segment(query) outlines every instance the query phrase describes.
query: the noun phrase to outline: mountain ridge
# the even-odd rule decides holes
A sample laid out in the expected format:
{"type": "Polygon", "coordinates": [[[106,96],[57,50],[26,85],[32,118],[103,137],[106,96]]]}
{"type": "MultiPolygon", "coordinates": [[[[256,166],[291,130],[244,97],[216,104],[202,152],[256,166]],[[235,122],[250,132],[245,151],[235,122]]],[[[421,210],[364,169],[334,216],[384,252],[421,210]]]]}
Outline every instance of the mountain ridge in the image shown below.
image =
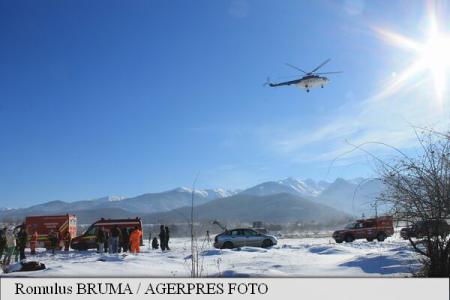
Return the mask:
{"type": "MultiPolygon", "coordinates": [[[[349,180],[337,177],[333,182],[315,181],[311,179],[299,180],[291,177],[280,180],[264,182],[243,190],[207,189],[196,189],[194,194],[196,207],[218,199],[227,198],[237,195],[257,196],[261,197],[285,193],[300,197],[304,199],[326,205],[353,215],[371,215],[372,208],[370,204],[383,189],[380,182],[374,181],[366,181],[362,177],[349,180]]],[[[112,196],[107,196],[90,200],[67,202],[60,200],[55,200],[38,204],[25,208],[0,210],[0,219],[7,217],[17,218],[29,215],[58,214],[79,211],[114,209],[132,215],[168,212],[191,204],[193,189],[186,187],[179,187],[167,191],[141,194],[134,197],[112,196]]]]}

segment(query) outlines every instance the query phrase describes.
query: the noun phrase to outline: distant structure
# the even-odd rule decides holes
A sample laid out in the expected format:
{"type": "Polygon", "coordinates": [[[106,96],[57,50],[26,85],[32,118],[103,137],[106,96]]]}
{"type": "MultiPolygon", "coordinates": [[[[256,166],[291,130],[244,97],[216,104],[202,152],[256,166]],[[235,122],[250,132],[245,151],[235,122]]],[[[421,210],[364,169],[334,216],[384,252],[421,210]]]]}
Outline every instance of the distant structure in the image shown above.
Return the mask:
{"type": "Polygon", "coordinates": [[[264,227],[263,224],[263,222],[261,221],[253,221],[252,226],[254,228],[260,228],[264,227]]]}

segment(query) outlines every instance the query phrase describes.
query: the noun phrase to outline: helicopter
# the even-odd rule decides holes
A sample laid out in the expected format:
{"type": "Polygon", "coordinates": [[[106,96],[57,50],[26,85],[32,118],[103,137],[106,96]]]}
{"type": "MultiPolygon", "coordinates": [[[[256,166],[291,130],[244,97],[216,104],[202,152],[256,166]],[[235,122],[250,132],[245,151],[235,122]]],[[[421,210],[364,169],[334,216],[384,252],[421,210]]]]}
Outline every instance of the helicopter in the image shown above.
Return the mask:
{"type": "Polygon", "coordinates": [[[331,74],[342,73],[342,71],[327,72],[318,73],[317,71],[332,59],[328,59],[311,71],[307,72],[293,65],[286,63],[286,65],[299,71],[305,74],[303,77],[293,80],[284,82],[276,83],[271,82],[269,77],[265,85],[269,85],[271,87],[285,86],[292,85],[297,85],[298,87],[306,89],[306,92],[309,92],[311,88],[320,87],[322,88],[331,81],[325,76],[321,76],[319,75],[331,74]]]}

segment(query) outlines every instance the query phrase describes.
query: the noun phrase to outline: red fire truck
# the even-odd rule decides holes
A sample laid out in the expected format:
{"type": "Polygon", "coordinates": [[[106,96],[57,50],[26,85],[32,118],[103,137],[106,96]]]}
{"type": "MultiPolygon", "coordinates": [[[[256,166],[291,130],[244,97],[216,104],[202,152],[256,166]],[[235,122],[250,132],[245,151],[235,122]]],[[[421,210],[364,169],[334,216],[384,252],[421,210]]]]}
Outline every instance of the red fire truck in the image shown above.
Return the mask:
{"type": "Polygon", "coordinates": [[[394,232],[393,223],[393,216],[383,216],[375,218],[367,219],[361,219],[349,224],[342,230],[338,230],[334,232],[332,236],[337,243],[348,242],[352,242],[357,239],[367,239],[367,241],[372,241],[376,239],[381,242],[381,241],[385,241],[386,237],[392,236],[394,232]]]}
{"type": "Polygon", "coordinates": [[[66,231],[70,233],[72,238],[77,236],[77,219],[75,215],[65,214],[67,215],[43,216],[30,216],[26,217],[25,221],[27,232],[30,238],[36,230],[38,234],[38,243],[37,247],[44,247],[48,249],[50,248],[50,242],[48,238],[49,233],[52,231],[57,233],[59,239],[62,239],[66,233],[66,231]]]}

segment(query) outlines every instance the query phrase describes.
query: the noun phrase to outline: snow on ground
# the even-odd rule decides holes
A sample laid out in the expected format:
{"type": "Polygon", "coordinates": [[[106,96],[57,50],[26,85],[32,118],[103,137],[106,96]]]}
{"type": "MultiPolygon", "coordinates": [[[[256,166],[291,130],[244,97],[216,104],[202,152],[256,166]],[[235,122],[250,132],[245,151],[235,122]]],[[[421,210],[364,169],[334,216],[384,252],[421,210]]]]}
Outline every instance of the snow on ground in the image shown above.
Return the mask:
{"type": "MultiPolygon", "coordinates": [[[[199,255],[200,263],[203,267],[202,276],[247,277],[352,277],[379,276],[399,277],[410,276],[420,268],[419,258],[412,250],[407,241],[396,238],[389,238],[384,242],[369,242],[362,240],[351,243],[336,244],[331,238],[302,238],[300,239],[280,239],[277,245],[269,249],[246,247],[230,250],[218,250],[207,244],[199,255]]],[[[45,264],[48,268],[42,271],[1,274],[1,276],[62,277],[190,277],[190,240],[186,238],[172,238],[170,242],[171,251],[152,250],[148,249],[148,242],[142,247],[140,255],[99,255],[93,250],[80,252],[71,250],[69,253],[59,252],[55,256],[41,248],[36,256],[28,256],[28,260],[36,260],[45,264]]]]}

